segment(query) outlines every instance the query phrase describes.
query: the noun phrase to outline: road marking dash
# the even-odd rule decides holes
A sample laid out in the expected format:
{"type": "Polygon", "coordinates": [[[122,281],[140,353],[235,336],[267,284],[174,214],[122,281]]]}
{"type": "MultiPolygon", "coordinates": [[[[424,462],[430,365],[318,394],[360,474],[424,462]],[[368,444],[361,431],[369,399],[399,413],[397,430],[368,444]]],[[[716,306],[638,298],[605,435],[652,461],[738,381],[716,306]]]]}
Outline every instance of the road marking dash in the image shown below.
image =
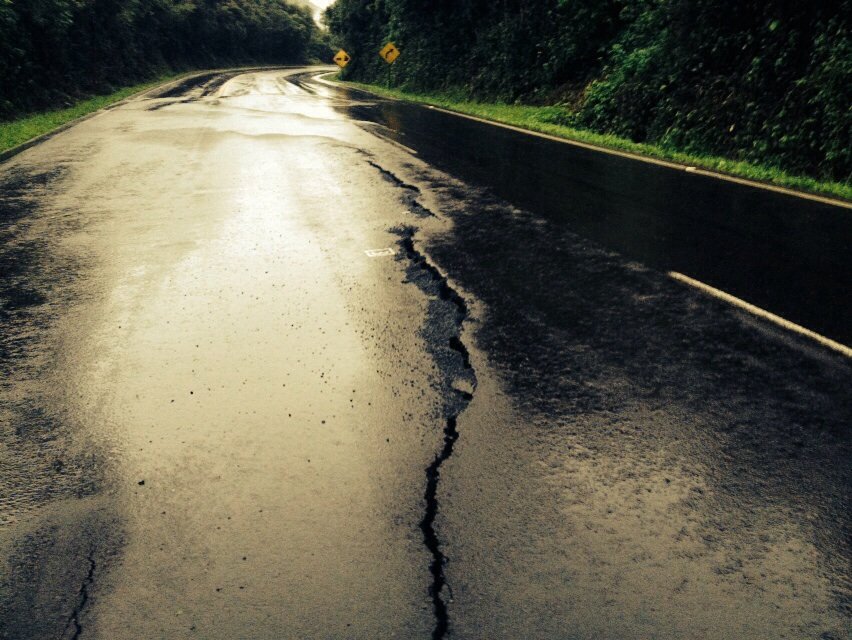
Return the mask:
{"type": "Polygon", "coordinates": [[[383,248],[385,249],[380,249],[366,250],[365,253],[367,256],[372,258],[379,257],[391,256],[395,254],[395,250],[391,248],[383,248]]]}

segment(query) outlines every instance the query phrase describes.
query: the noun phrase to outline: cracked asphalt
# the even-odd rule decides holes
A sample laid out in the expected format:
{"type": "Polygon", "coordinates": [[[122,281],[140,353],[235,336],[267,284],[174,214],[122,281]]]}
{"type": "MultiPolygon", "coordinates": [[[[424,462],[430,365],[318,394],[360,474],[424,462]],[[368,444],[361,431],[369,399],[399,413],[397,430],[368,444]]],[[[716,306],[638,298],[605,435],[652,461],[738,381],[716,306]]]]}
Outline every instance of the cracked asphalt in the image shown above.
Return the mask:
{"type": "Polygon", "coordinates": [[[292,638],[647,639],[851,638],[852,597],[849,569],[852,366],[849,360],[758,320],[587,239],[564,220],[517,208],[487,189],[443,173],[400,143],[400,131],[364,118],[372,99],[325,84],[311,69],[208,74],[128,101],[0,164],[0,639],[292,638]]]}

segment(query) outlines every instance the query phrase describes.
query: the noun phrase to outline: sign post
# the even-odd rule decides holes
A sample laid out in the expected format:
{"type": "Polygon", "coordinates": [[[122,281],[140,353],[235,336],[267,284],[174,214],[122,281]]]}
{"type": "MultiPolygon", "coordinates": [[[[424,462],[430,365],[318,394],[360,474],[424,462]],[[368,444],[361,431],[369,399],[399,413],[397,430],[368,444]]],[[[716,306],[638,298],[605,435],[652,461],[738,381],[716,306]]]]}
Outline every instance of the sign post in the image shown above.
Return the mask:
{"type": "Polygon", "coordinates": [[[391,85],[391,66],[400,55],[401,53],[394,43],[389,42],[380,50],[379,54],[386,63],[388,63],[388,80],[387,82],[389,89],[391,85]]]}

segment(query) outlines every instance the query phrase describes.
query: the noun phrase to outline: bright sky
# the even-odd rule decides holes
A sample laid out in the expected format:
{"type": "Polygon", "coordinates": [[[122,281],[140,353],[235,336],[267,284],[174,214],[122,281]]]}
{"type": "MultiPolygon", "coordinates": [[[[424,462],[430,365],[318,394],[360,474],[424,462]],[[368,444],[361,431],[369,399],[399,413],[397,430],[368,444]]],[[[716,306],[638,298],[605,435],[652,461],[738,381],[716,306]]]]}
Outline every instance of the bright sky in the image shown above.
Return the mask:
{"type": "MultiPolygon", "coordinates": [[[[320,9],[320,12],[336,0],[310,0],[314,5],[320,9]]],[[[319,20],[319,14],[315,14],[315,20],[319,20]]]]}

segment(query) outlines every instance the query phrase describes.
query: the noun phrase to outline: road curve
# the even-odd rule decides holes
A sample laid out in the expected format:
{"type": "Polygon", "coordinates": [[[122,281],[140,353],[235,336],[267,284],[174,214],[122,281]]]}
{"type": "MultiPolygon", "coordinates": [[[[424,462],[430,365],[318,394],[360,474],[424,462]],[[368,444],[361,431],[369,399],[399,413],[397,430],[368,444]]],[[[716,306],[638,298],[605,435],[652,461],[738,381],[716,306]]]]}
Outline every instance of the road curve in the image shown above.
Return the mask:
{"type": "Polygon", "coordinates": [[[314,70],[270,70],[214,76],[124,103],[0,164],[0,639],[345,638],[737,639],[850,637],[849,512],[852,365],[849,360],[694,290],[582,237],[568,223],[520,209],[423,161],[390,126],[356,118],[369,99],[311,80],[314,70]]]}

